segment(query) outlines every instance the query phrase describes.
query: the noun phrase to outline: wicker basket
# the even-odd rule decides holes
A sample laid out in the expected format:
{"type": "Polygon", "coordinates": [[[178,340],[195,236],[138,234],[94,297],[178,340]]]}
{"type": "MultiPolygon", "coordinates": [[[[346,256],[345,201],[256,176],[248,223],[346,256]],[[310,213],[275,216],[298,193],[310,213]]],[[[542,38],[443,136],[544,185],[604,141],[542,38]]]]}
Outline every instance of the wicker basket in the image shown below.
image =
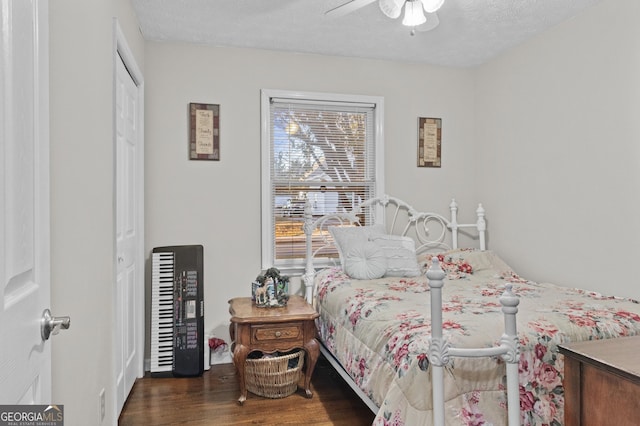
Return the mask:
{"type": "Polygon", "coordinates": [[[247,390],[257,395],[269,398],[282,398],[290,395],[296,392],[299,379],[300,379],[304,362],[304,349],[299,351],[284,355],[272,357],[253,359],[247,359],[245,366],[245,382],[247,390]],[[297,366],[289,368],[289,361],[297,358],[297,366]]]}

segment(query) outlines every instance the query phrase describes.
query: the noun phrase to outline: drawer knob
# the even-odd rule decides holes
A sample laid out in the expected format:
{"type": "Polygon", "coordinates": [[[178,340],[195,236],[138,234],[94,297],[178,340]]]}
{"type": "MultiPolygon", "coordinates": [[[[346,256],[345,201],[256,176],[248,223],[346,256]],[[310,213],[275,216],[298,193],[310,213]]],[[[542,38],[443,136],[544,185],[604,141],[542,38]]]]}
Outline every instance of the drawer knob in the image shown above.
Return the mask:
{"type": "Polygon", "coordinates": [[[282,331],[276,331],[275,333],[275,337],[280,337],[282,333],[280,332],[282,331]]]}

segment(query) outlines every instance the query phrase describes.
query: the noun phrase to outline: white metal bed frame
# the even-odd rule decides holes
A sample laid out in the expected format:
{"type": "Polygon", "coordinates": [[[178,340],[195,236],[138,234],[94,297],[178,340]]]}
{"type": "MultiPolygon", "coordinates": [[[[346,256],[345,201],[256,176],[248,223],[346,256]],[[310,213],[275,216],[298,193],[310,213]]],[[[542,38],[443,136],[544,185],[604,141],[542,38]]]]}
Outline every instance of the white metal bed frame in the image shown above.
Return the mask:
{"type": "MultiPolygon", "coordinates": [[[[458,248],[458,230],[462,228],[472,228],[476,230],[480,250],[486,250],[486,230],[485,211],[480,203],[476,211],[477,221],[471,224],[461,224],[457,222],[458,204],[453,199],[449,207],[451,220],[437,213],[419,212],[402,200],[386,195],[362,202],[347,212],[331,214],[313,218],[311,204],[307,202],[304,215],[304,229],[306,240],[306,265],[304,279],[306,298],[309,303],[315,304],[314,280],[317,262],[315,258],[322,250],[334,245],[327,230],[328,226],[349,224],[360,225],[360,217],[364,215],[369,223],[382,223],[390,234],[412,236],[416,242],[416,253],[426,252],[438,249],[458,248]],[[446,243],[447,231],[451,231],[451,245],[446,243]],[[314,236],[317,242],[315,251],[313,247],[314,236]],[[406,220],[403,226],[400,220],[406,220]]],[[[445,275],[435,255],[426,275],[430,286],[432,333],[430,339],[429,357],[432,370],[433,402],[433,421],[436,426],[444,426],[444,370],[453,357],[500,357],[506,362],[508,419],[510,425],[520,425],[520,412],[518,372],[519,351],[516,322],[519,300],[512,291],[511,285],[507,285],[500,299],[506,329],[500,340],[500,345],[489,348],[454,348],[442,335],[442,290],[445,275]]],[[[320,345],[323,354],[336,370],[375,414],[379,409],[353,381],[349,375],[324,345],[320,345]]],[[[326,259],[321,266],[328,266],[326,259]]]]}

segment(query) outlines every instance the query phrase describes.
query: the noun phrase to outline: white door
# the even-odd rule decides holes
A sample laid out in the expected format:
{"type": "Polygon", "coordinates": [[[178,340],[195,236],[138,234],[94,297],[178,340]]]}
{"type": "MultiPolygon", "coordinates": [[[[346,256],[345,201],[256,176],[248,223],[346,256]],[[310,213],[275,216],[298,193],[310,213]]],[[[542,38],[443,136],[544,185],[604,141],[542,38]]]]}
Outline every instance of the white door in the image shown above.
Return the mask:
{"type": "Polygon", "coordinates": [[[48,12],[46,0],[0,0],[0,53],[0,130],[1,134],[0,155],[0,343],[0,404],[51,404],[51,340],[44,341],[41,335],[40,322],[44,310],[50,305],[49,240],[48,40],[48,12]]]}
{"type": "Polygon", "coordinates": [[[139,213],[142,207],[140,162],[142,152],[139,135],[139,111],[138,88],[129,74],[119,55],[116,66],[116,229],[116,284],[115,293],[116,319],[117,323],[115,340],[116,352],[116,409],[119,414],[137,377],[142,375],[143,357],[139,343],[142,338],[138,325],[143,314],[144,305],[142,298],[144,285],[141,246],[142,231],[139,213]]]}

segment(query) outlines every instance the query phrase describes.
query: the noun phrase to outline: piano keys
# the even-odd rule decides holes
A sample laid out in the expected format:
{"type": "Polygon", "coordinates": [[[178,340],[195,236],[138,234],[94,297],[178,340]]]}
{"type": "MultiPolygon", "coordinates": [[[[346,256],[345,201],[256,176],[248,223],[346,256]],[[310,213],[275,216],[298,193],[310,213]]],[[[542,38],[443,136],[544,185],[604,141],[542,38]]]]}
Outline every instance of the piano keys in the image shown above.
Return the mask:
{"type": "Polygon", "coordinates": [[[152,253],[151,348],[151,362],[150,371],[152,376],[198,376],[204,372],[204,315],[203,292],[203,248],[200,244],[187,246],[171,246],[154,248],[152,253]]]}

